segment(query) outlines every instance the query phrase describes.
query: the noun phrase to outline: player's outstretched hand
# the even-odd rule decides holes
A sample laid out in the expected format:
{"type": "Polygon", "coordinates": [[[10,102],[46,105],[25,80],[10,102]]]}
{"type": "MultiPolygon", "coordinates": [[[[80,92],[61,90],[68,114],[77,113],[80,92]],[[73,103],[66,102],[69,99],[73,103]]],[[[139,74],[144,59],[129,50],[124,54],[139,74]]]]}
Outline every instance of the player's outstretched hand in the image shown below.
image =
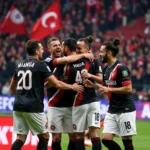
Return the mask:
{"type": "Polygon", "coordinates": [[[110,90],[110,88],[103,86],[101,86],[101,87],[97,89],[100,93],[101,94],[107,94],[110,90]]]}
{"type": "Polygon", "coordinates": [[[85,52],[84,57],[87,58],[92,62],[94,61],[94,56],[90,51],[90,53],[86,53],[85,52]]]}
{"type": "Polygon", "coordinates": [[[91,74],[87,72],[83,72],[81,75],[83,79],[86,79],[91,78],[91,74]]]}
{"type": "Polygon", "coordinates": [[[94,82],[93,84],[90,80],[86,79],[83,81],[85,87],[91,88],[94,87],[94,82]]]}
{"type": "Polygon", "coordinates": [[[80,85],[76,83],[75,82],[72,86],[72,89],[73,91],[82,92],[84,91],[84,86],[82,85],[80,85]]]}

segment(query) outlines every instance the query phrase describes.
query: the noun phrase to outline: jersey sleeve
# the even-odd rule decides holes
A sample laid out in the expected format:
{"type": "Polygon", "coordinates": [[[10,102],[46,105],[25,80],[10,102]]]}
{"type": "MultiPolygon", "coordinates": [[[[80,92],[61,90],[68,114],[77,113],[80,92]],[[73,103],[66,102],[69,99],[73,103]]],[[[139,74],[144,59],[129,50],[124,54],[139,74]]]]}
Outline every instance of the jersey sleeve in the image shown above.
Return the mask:
{"type": "Polygon", "coordinates": [[[127,85],[132,84],[131,79],[131,75],[129,70],[126,66],[122,65],[124,66],[120,66],[118,69],[118,78],[122,84],[122,86],[126,86],[127,85]]]}
{"type": "Polygon", "coordinates": [[[43,74],[45,79],[50,76],[54,74],[52,73],[50,68],[49,67],[46,63],[42,62],[40,68],[40,70],[43,74]]]}
{"type": "Polygon", "coordinates": [[[54,70],[53,72],[55,76],[55,77],[60,78],[62,76],[63,76],[64,69],[64,65],[58,65],[54,70]]]}
{"type": "Polygon", "coordinates": [[[92,71],[94,75],[99,74],[97,73],[102,73],[102,70],[100,64],[99,66],[99,62],[96,58],[92,64],[92,70],[94,71],[92,71]]]}
{"type": "Polygon", "coordinates": [[[44,60],[47,65],[51,68],[53,68],[57,66],[57,58],[54,59],[50,57],[49,57],[44,60]]]}

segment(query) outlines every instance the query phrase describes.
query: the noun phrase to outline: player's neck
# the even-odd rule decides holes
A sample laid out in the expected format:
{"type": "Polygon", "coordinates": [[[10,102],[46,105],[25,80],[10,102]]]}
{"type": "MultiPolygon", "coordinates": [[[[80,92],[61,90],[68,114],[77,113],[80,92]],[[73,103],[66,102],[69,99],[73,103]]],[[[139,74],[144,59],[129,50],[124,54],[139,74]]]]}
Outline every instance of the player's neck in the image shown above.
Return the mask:
{"type": "Polygon", "coordinates": [[[30,58],[34,58],[39,60],[39,57],[36,55],[33,56],[29,55],[26,57],[30,58]]]}
{"type": "Polygon", "coordinates": [[[118,60],[115,58],[111,58],[113,59],[108,60],[108,66],[109,68],[113,66],[116,62],[118,60]]]}

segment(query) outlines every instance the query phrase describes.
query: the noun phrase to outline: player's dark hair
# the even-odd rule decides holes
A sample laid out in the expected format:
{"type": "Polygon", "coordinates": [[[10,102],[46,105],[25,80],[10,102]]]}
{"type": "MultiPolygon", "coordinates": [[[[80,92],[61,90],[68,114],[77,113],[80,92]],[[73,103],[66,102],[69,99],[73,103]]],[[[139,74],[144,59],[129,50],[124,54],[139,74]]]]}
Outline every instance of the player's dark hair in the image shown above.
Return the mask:
{"type": "Polygon", "coordinates": [[[32,56],[33,55],[34,55],[36,50],[39,49],[39,43],[41,43],[41,41],[35,40],[28,40],[25,46],[26,48],[27,53],[32,56]]]}
{"type": "Polygon", "coordinates": [[[55,37],[50,37],[52,38],[49,38],[47,43],[47,47],[49,47],[52,41],[59,41],[59,39],[55,37]]]}
{"type": "Polygon", "coordinates": [[[103,44],[106,48],[106,51],[111,51],[113,56],[114,56],[114,57],[118,54],[119,50],[118,46],[120,45],[120,40],[118,39],[116,39],[112,42],[107,42],[103,44]]]}
{"type": "Polygon", "coordinates": [[[93,36],[88,36],[84,38],[81,38],[77,41],[84,41],[85,45],[90,49],[91,49],[91,46],[94,39],[93,36]]]}
{"type": "Polygon", "coordinates": [[[63,45],[68,47],[71,52],[72,52],[76,51],[77,45],[77,41],[73,38],[68,38],[63,41],[63,45]]]}

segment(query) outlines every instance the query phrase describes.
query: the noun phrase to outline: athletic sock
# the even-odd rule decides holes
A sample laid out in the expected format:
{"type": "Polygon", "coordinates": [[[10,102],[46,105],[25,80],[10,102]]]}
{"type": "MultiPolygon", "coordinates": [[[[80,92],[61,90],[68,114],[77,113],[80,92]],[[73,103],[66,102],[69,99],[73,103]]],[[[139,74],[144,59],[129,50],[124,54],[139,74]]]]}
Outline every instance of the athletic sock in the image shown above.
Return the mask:
{"type": "Polygon", "coordinates": [[[132,143],[132,139],[124,139],[123,142],[125,149],[126,150],[134,150],[133,144],[132,143]]]}
{"type": "Polygon", "coordinates": [[[21,150],[22,147],[24,143],[22,141],[18,139],[16,139],[11,148],[11,150],[21,150]]]}
{"type": "Polygon", "coordinates": [[[97,138],[93,138],[91,139],[92,143],[92,150],[101,150],[102,148],[101,142],[99,137],[95,137],[97,138]]]}
{"type": "Polygon", "coordinates": [[[80,139],[76,141],[76,150],[85,150],[84,141],[84,139],[80,139]]]}
{"type": "Polygon", "coordinates": [[[40,138],[37,146],[37,150],[47,150],[48,148],[48,139],[40,138]]]}
{"type": "Polygon", "coordinates": [[[121,148],[115,141],[111,140],[102,140],[102,143],[110,150],[121,150],[121,148]]]}
{"type": "Polygon", "coordinates": [[[76,150],[76,141],[69,141],[68,148],[67,150],[76,150]]]}
{"type": "Polygon", "coordinates": [[[61,150],[61,142],[52,142],[52,150],[61,150]]]}

